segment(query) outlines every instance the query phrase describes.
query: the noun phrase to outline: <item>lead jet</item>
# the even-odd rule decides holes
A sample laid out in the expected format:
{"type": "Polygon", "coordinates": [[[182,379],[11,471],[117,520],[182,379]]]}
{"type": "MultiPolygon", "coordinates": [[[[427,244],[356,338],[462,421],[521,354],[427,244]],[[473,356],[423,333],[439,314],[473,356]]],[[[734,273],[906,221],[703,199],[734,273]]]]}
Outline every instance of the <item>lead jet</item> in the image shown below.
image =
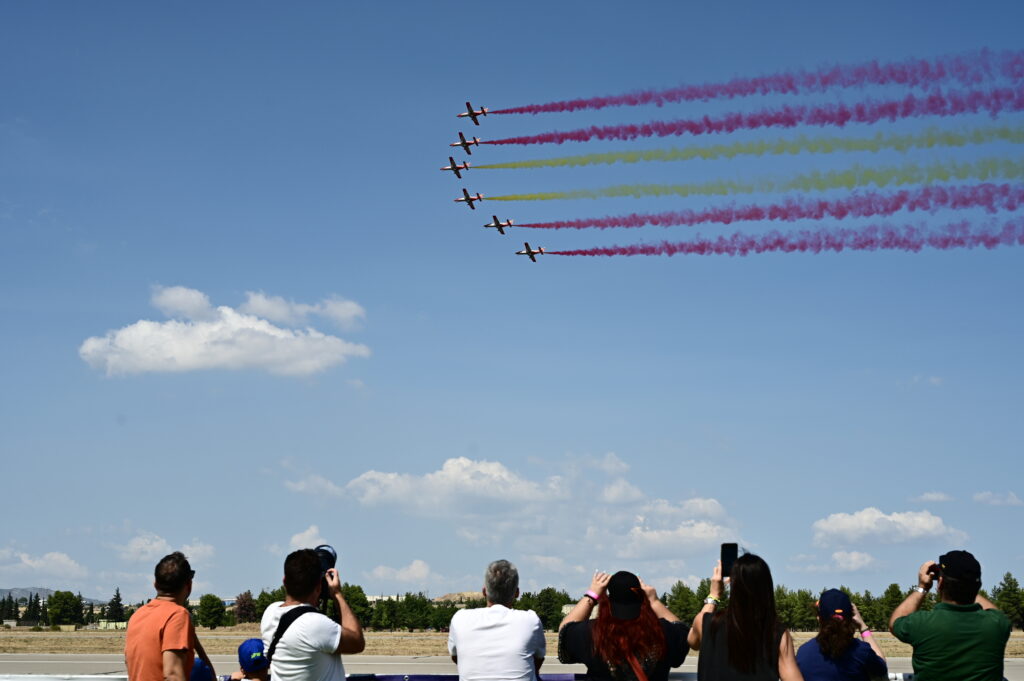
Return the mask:
{"type": "Polygon", "coordinates": [[[478,192],[472,197],[465,188],[462,188],[463,197],[454,199],[455,202],[466,202],[470,209],[475,210],[474,201],[481,201],[485,198],[478,192]]]}
{"type": "Polygon", "coordinates": [[[535,250],[531,248],[528,242],[524,242],[525,250],[515,252],[518,255],[527,255],[532,262],[537,262],[535,256],[544,253],[544,247],[539,247],[535,250]]]}
{"type": "Polygon", "coordinates": [[[460,130],[459,135],[460,141],[452,143],[448,146],[455,147],[462,147],[467,154],[471,154],[470,146],[475,145],[479,146],[480,142],[479,138],[474,136],[471,141],[466,139],[463,133],[460,130]]]}
{"type": "Polygon", "coordinates": [[[462,113],[457,114],[457,117],[469,117],[475,125],[480,125],[478,120],[479,116],[486,116],[488,112],[488,108],[484,107],[477,111],[473,110],[471,103],[467,101],[466,104],[467,111],[462,113]]]}
{"type": "Polygon", "coordinates": [[[504,228],[507,227],[511,227],[514,222],[510,219],[505,221],[504,223],[500,222],[496,215],[493,215],[493,222],[484,225],[484,227],[489,228],[496,228],[500,234],[505,235],[504,228]]]}
{"type": "Polygon", "coordinates": [[[449,156],[450,165],[440,168],[442,171],[451,170],[460,180],[462,177],[460,170],[468,170],[471,164],[467,161],[460,164],[456,164],[453,157],[449,156]]]}

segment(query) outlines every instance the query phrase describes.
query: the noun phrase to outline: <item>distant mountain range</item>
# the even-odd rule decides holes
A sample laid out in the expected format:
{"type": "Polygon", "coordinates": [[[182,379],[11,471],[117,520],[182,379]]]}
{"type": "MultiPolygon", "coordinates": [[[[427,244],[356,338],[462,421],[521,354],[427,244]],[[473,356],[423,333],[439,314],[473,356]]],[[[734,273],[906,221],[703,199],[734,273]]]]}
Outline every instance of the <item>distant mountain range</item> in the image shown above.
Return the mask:
{"type": "MultiPolygon", "coordinates": [[[[42,600],[48,600],[55,590],[39,587],[24,587],[20,588],[12,588],[8,589],[0,588],[0,599],[5,599],[10,593],[16,601],[22,598],[28,598],[33,594],[38,594],[42,600]]],[[[86,604],[91,603],[95,605],[106,605],[110,599],[104,600],[89,598],[83,596],[82,601],[86,604]]]]}

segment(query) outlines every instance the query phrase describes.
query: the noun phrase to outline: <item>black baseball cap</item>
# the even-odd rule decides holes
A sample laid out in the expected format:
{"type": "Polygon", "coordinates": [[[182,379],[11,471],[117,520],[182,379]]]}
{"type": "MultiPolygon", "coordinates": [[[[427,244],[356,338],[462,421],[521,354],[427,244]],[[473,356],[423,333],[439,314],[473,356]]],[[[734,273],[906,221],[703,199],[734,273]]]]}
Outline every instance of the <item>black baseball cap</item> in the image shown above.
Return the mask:
{"type": "Polygon", "coordinates": [[[972,582],[981,583],[981,565],[972,554],[963,550],[954,550],[940,556],[939,561],[943,576],[966,582],[972,582]]]}
{"type": "Polygon", "coordinates": [[[831,618],[848,619],[852,617],[852,604],[848,595],[844,592],[838,589],[829,589],[821,594],[817,603],[821,619],[824,620],[831,618]]]}
{"type": "Polygon", "coordinates": [[[607,589],[607,596],[611,609],[611,613],[615,618],[623,620],[632,620],[638,618],[642,602],[645,597],[641,588],[639,578],[635,575],[626,571],[619,571],[610,578],[607,589]]]}

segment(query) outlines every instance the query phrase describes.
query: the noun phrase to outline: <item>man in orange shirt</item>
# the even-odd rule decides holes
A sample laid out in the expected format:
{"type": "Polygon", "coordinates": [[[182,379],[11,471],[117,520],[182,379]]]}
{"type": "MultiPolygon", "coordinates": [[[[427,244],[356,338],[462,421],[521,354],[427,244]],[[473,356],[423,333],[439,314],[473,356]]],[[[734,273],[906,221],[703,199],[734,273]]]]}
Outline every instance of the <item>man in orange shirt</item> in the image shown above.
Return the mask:
{"type": "Polygon", "coordinates": [[[210,660],[197,638],[188,609],[184,607],[191,592],[194,573],[182,552],[175,552],[162,558],[156,567],[154,586],[158,595],[134,613],[129,622],[126,635],[125,658],[129,681],[189,681],[195,653],[199,656],[211,670],[211,681],[216,678],[210,660]]]}

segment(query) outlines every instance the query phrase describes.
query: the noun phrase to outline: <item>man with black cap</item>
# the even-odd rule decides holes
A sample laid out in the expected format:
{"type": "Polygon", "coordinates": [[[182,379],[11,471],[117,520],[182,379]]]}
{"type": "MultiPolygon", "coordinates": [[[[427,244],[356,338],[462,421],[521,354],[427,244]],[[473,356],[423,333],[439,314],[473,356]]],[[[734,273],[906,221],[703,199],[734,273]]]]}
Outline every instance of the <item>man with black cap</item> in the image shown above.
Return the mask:
{"type": "Polygon", "coordinates": [[[919,568],[918,583],[890,617],[889,628],[898,639],[913,646],[913,664],[916,681],[1000,681],[1003,677],[1003,657],[1011,626],[1008,618],[987,599],[978,593],[981,586],[981,566],[973,555],[967,551],[955,550],[942,555],[937,562],[927,561],[919,568]],[[936,578],[939,601],[931,611],[919,611],[921,604],[936,578]]]}

